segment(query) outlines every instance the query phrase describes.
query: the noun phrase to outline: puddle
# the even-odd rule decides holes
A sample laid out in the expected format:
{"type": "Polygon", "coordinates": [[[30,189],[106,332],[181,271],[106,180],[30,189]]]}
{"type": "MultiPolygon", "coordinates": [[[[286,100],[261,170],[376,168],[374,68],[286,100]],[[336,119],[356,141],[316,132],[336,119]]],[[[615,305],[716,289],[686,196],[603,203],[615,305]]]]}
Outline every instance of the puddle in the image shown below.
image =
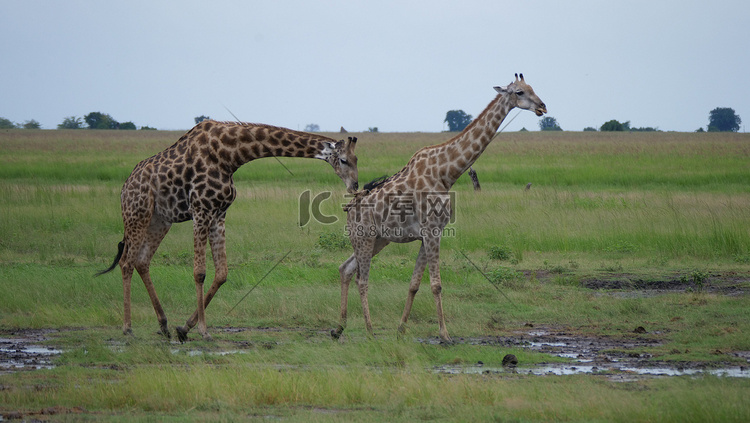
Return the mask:
{"type": "Polygon", "coordinates": [[[615,364],[609,365],[544,364],[531,367],[502,368],[479,366],[445,366],[434,368],[435,373],[450,374],[519,374],[543,376],[548,375],[554,375],[601,374],[617,378],[632,376],[700,376],[708,375],[726,377],[750,378],[750,368],[740,366],[705,369],[684,369],[669,367],[646,367],[624,366],[615,364]]]}
{"type": "MultiPolygon", "coordinates": [[[[743,359],[743,363],[707,363],[659,361],[652,360],[652,356],[644,351],[646,347],[659,346],[661,341],[645,337],[618,338],[575,336],[565,332],[545,329],[531,329],[516,332],[513,336],[457,339],[456,342],[474,345],[521,348],[565,358],[573,361],[566,363],[545,363],[532,366],[504,367],[494,368],[481,365],[467,366],[444,366],[433,368],[436,373],[457,374],[513,374],[548,375],[603,374],[614,380],[629,380],[635,377],[700,376],[707,375],[727,377],[750,378],[750,352],[734,352],[732,356],[743,359]]],[[[434,340],[420,340],[432,344],[434,340]]]]}
{"type": "MultiPolygon", "coordinates": [[[[723,377],[750,378],[750,351],[741,351],[729,353],[726,360],[718,363],[658,361],[645,351],[663,342],[652,334],[627,334],[621,337],[583,336],[562,329],[547,327],[525,327],[505,336],[497,336],[453,339],[456,343],[487,346],[499,355],[509,348],[529,350],[567,359],[565,363],[546,363],[535,365],[525,365],[521,363],[516,367],[490,367],[482,365],[442,366],[430,369],[436,373],[455,374],[493,374],[568,375],[583,374],[604,375],[614,381],[626,381],[644,377],[697,376],[711,375],[723,377]]],[[[50,335],[57,330],[14,330],[0,332],[0,373],[54,368],[53,359],[64,351],[54,347],[44,346],[50,335]]],[[[217,356],[244,354],[254,348],[274,349],[279,345],[275,342],[255,342],[242,340],[225,349],[204,349],[172,347],[171,353],[177,355],[198,356],[202,355],[217,356]]],[[[328,342],[327,331],[312,331],[310,336],[311,342],[328,342]]],[[[115,342],[111,345],[112,351],[124,351],[124,344],[115,342]]],[[[437,337],[415,341],[430,344],[440,343],[437,337]]],[[[256,330],[251,328],[237,329],[237,331],[256,330]]]]}
{"type": "Polygon", "coordinates": [[[23,337],[15,337],[5,336],[0,339],[0,373],[4,373],[25,370],[51,369],[55,367],[52,362],[53,357],[62,353],[60,349],[37,345],[46,339],[46,335],[50,331],[24,331],[23,337]]]}

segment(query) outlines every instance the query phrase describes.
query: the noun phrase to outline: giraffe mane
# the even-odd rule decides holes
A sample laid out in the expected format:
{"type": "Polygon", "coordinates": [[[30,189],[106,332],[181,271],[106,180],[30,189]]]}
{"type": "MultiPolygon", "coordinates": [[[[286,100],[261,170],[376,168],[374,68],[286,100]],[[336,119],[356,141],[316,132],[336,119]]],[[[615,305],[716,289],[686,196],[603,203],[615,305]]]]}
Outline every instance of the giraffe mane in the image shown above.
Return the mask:
{"type": "Polygon", "coordinates": [[[335,144],[339,141],[335,139],[324,135],[295,130],[288,128],[273,125],[249,122],[241,121],[238,120],[234,121],[222,121],[210,119],[207,119],[201,122],[208,121],[222,125],[236,125],[246,127],[250,127],[263,128],[269,130],[276,130],[284,132],[289,132],[299,134],[305,134],[321,140],[333,142],[335,144]]]}
{"type": "Polygon", "coordinates": [[[364,185],[363,190],[367,191],[371,191],[374,189],[379,187],[385,183],[391,177],[388,175],[383,175],[372,180],[364,185]]]}

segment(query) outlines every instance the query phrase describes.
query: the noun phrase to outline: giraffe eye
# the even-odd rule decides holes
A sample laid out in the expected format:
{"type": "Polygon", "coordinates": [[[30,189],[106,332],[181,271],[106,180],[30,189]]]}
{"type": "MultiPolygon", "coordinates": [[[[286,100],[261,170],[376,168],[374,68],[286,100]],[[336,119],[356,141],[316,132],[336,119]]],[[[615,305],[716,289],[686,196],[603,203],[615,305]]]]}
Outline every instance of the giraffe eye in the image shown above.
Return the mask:
{"type": "Polygon", "coordinates": [[[349,164],[347,160],[342,158],[340,159],[339,159],[341,164],[346,166],[347,165],[349,164]]]}
{"type": "Polygon", "coordinates": [[[523,91],[519,90],[520,91],[516,91],[516,93],[518,96],[522,96],[524,93],[523,91]]]}

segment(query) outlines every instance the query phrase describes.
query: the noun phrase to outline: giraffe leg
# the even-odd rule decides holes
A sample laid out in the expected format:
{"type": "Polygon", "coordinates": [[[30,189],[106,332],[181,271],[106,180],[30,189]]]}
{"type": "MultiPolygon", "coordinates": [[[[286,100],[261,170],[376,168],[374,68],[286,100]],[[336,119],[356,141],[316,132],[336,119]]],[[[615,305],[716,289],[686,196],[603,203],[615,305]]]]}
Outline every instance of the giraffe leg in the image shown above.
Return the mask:
{"type": "Polygon", "coordinates": [[[433,293],[436,305],[439,328],[439,334],[442,341],[448,343],[452,342],[445,325],[442,303],[442,298],[441,294],[442,290],[441,279],[439,265],[439,256],[440,238],[426,238],[423,242],[427,258],[429,273],[431,289],[433,293]]]}
{"type": "Polygon", "coordinates": [[[398,332],[399,336],[404,335],[406,328],[406,324],[409,317],[415,296],[419,289],[427,263],[424,245],[421,245],[416,261],[415,266],[411,280],[403,314],[399,325],[398,332]]]}
{"type": "Polygon", "coordinates": [[[144,242],[146,232],[152,217],[152,211],[153,199],[146,188],[142,188],[130,190],[132,198],[122,198],[122,212],[124,224],[123,252],[120,261],[123,283],[123,334],[132,335],[131,316],[131,290],[132,276],[135,269],[141,247],[144,242]]]}
{"type": "MultiPolygon", "coordinates": [[[[209,236],[209,243],[211,248],[213,261],[214,261],[215,273],[214,279],[209,290],[205,295],[203,303],[205,310],[221,286],[227,281],[228,269],[226,253],[225,230],[225,215],[223,215],[214,221],[209,236]]],[[[198,310],[196,310],[182,328],[183,335],[187,337],[187,332],[195,326],[198,320],[198,310]]]]}
{"type": "Polygon", "coordinates": [[[362,253],[357,256],[358,267],[357,278],[357,283],[359,290],[362,303],[363,315],[367,331],[370,337],[374,337],[369,308],[369,304],[367,296],[368,288],[369,272],[372,258],[380,252],[390,241],[381,238],[377,238],[369,243],[367,242],[363,244],[362,253]]]}
{"type": "MultiPolygon", "coordinates": [[[[193,219],[194,225],[194,280],[196,289],[197,311],[197,321],[198,331],[204,339],[210,339],[207,329],[205,318],[204,295],[204,284],[206,273],[206,245],[208,237],[209,219],[205,216],[194,211],[193,219]]],[[[181,342],[186,342],[189,328],[183,327],[176,327],[178,338],[181,342]]]]}
{"type": "Polygon", "coordinates": [[[155,288],[150,276],[150,264],[153,257],[161,242],[171,227],[170,223],[153,218],[148,228],[145,239],[136,258],[136,263],[135,267],[139,274],[145,286],[160,325],[160,330],[161,334],[168,338],[171,338],[168,327],[167,318],[156,293],[155,288]]]}
{"type": "Polygon", "coordinates": [[[347,315],[348,293],[351,280],[357,269],[357,263],[355,255],[353,253],[339,268],[341,288],[340,322],[338,328],[331,330],[331,337],[338,340],[346,327],[347,315]]]}
{"type": "MultiPolygon", "coordinates": [[[[361,271],[359,264],[360,262],[357,258],[357,250],[363,247],[355,248],[355,253],[346,260],[339,268],[341,279],[341,305],[340,324],[338,328],[331,331],[332,338],[337,339],[341,336],[346,326],[347,316],[348,293],[350,282],[356,271],[357,274],[357,283],[360,289],[360,296],[362,299],[362,288],[360,284],[361,278],[360,279],[361,271]]],[[[365,279],[365,283],[363,305],[363,310],[366,316],[365,319],[369,334],[372,335],[372,328],[369,317],[369,307],[367,304],[367,279],[365,279]]],[[[372,246],[370,259],[381,251],[381,250],[391,242],[381,238],[374,240],[374,245],[372,246]]],[[[364,250],[369,249],[365,244],[364,250]]],[[[369,261],[368,263],[368,275],[369,273],[369,261]]]]}
{"type": "Polygon", "coordinates": [[[128,255],[130,248],[126,243],[124,254],[120,262],[123,284],[123,299],[124,303],[123,308],[123,335],[132,335],[131,316],[131,285],[134,268],[132,261],[128,260],[128,255]]]}
{"type": "Polygon", "coordinates": [[[370,337],[374,336],[369,308],[368,295],[368,287],[369,271],[371,263],[371,256],[367,257],[362,257],[356,261],[358,261],[358,270],[356,279],[359,290],[363,315],[367,332],[370,337]]]}

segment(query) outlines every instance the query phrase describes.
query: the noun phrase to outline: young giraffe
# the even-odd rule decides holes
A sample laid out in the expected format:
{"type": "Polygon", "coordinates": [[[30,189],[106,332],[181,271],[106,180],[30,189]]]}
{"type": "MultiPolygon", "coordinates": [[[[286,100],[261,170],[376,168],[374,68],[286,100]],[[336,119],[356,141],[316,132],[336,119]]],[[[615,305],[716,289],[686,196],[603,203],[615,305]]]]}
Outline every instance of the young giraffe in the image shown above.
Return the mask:
{"type": "Polygon", "coordinates": [[[369,271],[372,257],[391,242],[405,243],[418,240],[422,242],[417,258],[398,332],[403,333],[426,266],[428,266],[431,288],[436,304],[440,339],[450,342],[443,315],[439,266],[439,250],[442,231],[451,218],[450,189],[456,181],[478,158],[489,144],[507,114],[515,107],[533,111],[538,117],[546,113],[546,106],[523,79],[523,75],[516,74],[516,81],[505,87],[495,87],[498,95],[477,118],[459,134],[443,144],[423,148],[416,152],[404,168],[374,188],[358,193],[345,208],[348,214],[347,229],[354,252],[339,268],[341,283],[341,310],[339,327],[330,333],[335,338],[339,338],[346,325],[347,315],[347,300],[349,284],[355,272],[367,331],[372,336],[372,327],[367,296],[369,271]]]}
{"type": "Polygon", "coordinates": [[[205,309],[228,276],[225,240],[225,215],[236,196],[232,175],[243,164],[256,159],[275,156],[313,158],[327,161],[346,185],[349,193],[358,189],[357,157],[354,153],[356,138],[351,137],[345,142],[318,135],[265,125],[205,120],[198,124],[170,147],[138,164],[124,184],[121,195],[121,202],[124,225],[124,239],[119,243],[117,256],[111,266],[97,275],[109,272],[119,263],[122,271],[124,295],[124,315],[123,334],[131,334],[131,277],[135,268],[145,285],[157,316],[162,334],[170,337],[166,316],[160,304],[149,273],[150,262],[161,242],[173,223],[193,220],[194,244],[194,278],[197,295],[197,309],[184,326],[176,328],[179,340],[185,342],[189,330],[197,324],[199,333],[205,338],[211,338],[206,330],[205,309]],[[210,244],[216,275],[209,290],[204,296],[203,286],[206,274],[206,241],[210,244]]]}

